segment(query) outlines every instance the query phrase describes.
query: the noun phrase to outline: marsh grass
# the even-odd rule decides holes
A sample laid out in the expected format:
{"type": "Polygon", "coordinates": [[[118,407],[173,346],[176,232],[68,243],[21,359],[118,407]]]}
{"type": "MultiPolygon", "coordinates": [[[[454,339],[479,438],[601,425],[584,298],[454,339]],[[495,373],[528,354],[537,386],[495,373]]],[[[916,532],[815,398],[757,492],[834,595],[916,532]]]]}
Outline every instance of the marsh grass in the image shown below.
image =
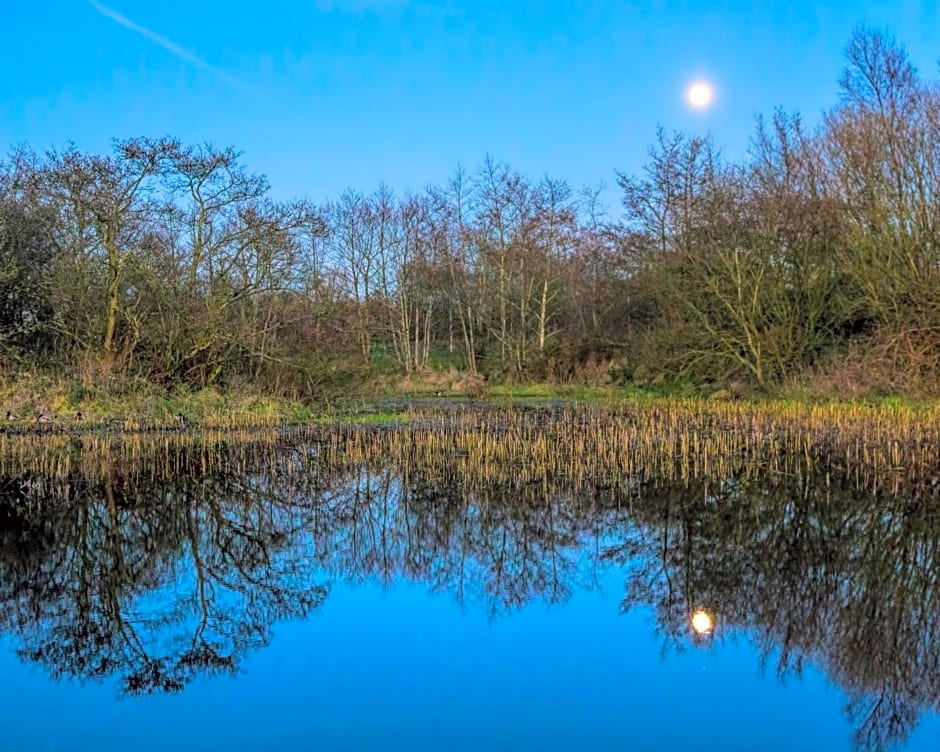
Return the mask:
{"type": "Polygon", "coordinates": [[[186,421],[207,427],[258,426],[303,422],[321,411],[318,407],[288,400],[276,399],[236,390],[223,393],[213,389],[161,391],[151,386],[127,389],[114,389],[105,384],[92,388],[81,387],[65,379],[57,379],[46,376],[23,374],[17,380],[0,380],[0,419],[9,411],[19,419],[5,422],[7,429],[26,430],[40,413],[51,415],[57,428],[124,428],[131,430],[168,428],[179,424],[176,416],[183,415],[186,421]]]}
{"type": "MultiPolygon", "coordinates": [[[[45,374],[21,373],[15,378],[0,379],[0,419],[10,410],[18,419],[0,422],[0,432],[19,433],[149,432],[182,429],[233,430],[321,424],[387,425],[411,419],[411,410],[423,414],[458,406],[479,409],[481,395],[471,396],[449,388],[458,371],[440,375],[445,381],[429,379],[422,389],[402,393],[399,383],[365,398],[354,392],[316,402],[304,402],[256,394],[249,391],[177,388],[167,391],[148,384],[82,384],[45,374]],[[53,416],[53,425],[42,427],[35,424],[40,413],[53,416]]],[[[647,387],[595,386],[555,384],[489,385],[482,396],[492,406],[509,410],[518,406],[556,406],[610,410],[650,409],[655,414],[671,410],[687,415],[691,426],[713,413],[746,413],[765,424],[771,420],[816,422],[812,433],[866,420],[881,420],[893,410],[901,433],[913,416],[929,416],[937,412],[937,403],[892,396],[875,397],[855,402],[836,401],[818,402],[805,393],[761,401],[734,400],[723,389],[709,395],[682,384],[660,384],[647,387]]]]}
{"type": "Polygon", "coordinates": [[[417,470],[433,475],[453,475],[468,483],[547,484],[558,479],[575,486],[629,485],[643,478],[727,480],[769,474],[832,473],[877,492],[895,492],[906,483],[937,480],[940,469],[940,410],[936,406],[914,409],[905,405],[805,405],[672,399],[607,406],[475,407],[456,404],[372,412],[337,411],[293,427],[261,422],[245,427],[241,414],[193,429],[160,432],[42,433],[0,435],[0,476],[28,474],[36,478],[65,478],[75,472],[92,477],[115,472],[198,473],[217,463],[247,463],[249,456],[288,465],[292,474],[302,475],[314,464],[336,469],[388,465],[407,473],[417,470]],[[175,467],[183,454],[199,457],[196,466],[175,467]]]}

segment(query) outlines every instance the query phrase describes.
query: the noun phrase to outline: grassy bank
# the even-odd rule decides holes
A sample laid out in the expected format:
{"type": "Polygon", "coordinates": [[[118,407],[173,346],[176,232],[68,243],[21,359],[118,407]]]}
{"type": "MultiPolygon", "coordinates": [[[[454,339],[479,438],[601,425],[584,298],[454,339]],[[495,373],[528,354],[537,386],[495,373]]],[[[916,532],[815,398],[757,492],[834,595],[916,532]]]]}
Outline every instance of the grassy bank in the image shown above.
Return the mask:
{"type": "Polygon", "coordinates": [[[900,395],[873,394],[862,397],[844,397],[834,394],[819,394],[804,390],[781,391],[771,394],[750,393],[740,396],[735,396],[725,389],[705,389],[686,384],[673,383],[653,386],[596,386],[540,384],[504,385],[494,386],[486,390],[486,398],[491,401],[507,403],[530,402],[572,401],[603,404],[617,404],[635,402],[671,400],[699,400],[711,402],[746,402],[784,406],[789,405],[800,406],[825,405],[866,406],[909,409],[915,411],[930,410],[940,405],[938,400],[900,395]]]}
{"type": "Polygon", "coordinates": [[[0,417],[7,416],[6,424],[10,426],[29,426],[41,415],[49,416],[57,426],[78,425],[106,425],[129,428],[177,426],[181,423],[195,423],[215,428],[241,426],[268,425],[309,420],[319,412],[314,406],[286,400],[273,399],[240,391],[221,392],[211,389],[196,391],[186,389],[162,390],[146,383],[119,390],[102,386],[85,387],[66,380],[42,375],[33,377],[27,376],[0,382],[0,417]]]}
{"type": "Polygon", "coordinates": [[[207,428],[265,427],[326,422],[381,424],[403,419],[403,409],[411,400],[427,404],[483,400],[498,404],[536,404],[550,402],[572,402],[613,405],[628,403],[683,400],[760,402],[786,406],[832,404],[875,406],[916,412],[936,409],[938,402],[894,396],[874,396],[864,399],[842,400],[803,393],[786,393],[737,399],[724,390],[702,390],[679,384],[658,385],[654,387],[537,384],[488,386],[471,390],[443,387],[438,380],[377,381],[342,396],[331,395],[320,400],[305,402],[256,394],[248,390],[185,389],[163,390],[151,384],[142,383],[118,390],[104,386],[82,386],[61,377],[23,375],[0,382],[0,419],[8,414],[15,416],[4,421],[7,428],[24,430],[36,426],[39,415],[50,416],[53,426],[69,428],[94,427],[134,430],[198,425],[207,428]]]}

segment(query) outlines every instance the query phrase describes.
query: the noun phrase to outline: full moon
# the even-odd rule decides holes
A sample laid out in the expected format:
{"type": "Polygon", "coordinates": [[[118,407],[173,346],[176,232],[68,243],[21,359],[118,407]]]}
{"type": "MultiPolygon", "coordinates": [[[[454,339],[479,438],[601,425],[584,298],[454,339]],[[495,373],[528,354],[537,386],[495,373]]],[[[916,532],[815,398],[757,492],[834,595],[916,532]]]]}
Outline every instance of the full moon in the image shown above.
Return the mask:
{"type": "Polygon", "coordinates": [[[713,90],[707,83],[701,82],[693,84],[688,90],[687,95],[689,103],[694,107],[699,108],[705,108],[710,104],[713,98],[713,90]]]}

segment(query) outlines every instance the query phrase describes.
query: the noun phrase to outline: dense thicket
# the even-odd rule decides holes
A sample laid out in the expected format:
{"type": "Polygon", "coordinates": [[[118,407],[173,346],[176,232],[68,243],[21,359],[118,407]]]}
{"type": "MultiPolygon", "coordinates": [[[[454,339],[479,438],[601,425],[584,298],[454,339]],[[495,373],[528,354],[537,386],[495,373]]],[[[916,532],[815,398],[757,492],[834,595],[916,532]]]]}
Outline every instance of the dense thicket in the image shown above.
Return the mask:
{"type": "Polygon", "coordinates": [[[161,384],[241,386],[307,396],[324,385],[395,368],[406,374],[449,365],[493,379],[680,379],[699,384],[749,383],[762,389],[802,382],[842,390],[847,388],[936,392],[940,368],[940,87],[918,76],[902,47],[886,34],[860,28],[850,40],[839,102],[814,129],[805,127],[798,116],[780,112],[758,123],[748,158],[734,164],[722,158],[711,138],[659,132],[642,175],[618,174],[623,211],[620,217],[606,215],[598,190],[573,191],[567,183],[547,177],[534,181],[491,159],[417,195],[400,196],[384,185],[368,195],[350,190],[324,205],[271,201],[266,180],[247,171],[234,151],[141,138],[117,142],[109,155],[86,154],[73,147],[41,155],[19,148],[0,164],[0,354],[8,369],[48,367],[100,382],[127,373],[161,384]]]}

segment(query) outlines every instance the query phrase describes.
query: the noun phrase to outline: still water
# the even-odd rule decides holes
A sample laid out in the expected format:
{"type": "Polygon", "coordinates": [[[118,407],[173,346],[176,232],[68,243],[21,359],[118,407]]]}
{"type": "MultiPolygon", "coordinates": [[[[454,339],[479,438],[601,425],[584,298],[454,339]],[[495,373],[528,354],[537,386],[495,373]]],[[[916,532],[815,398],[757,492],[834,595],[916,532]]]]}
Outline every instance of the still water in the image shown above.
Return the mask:
{"type": "Polygon", "coordinates": [[[132,440],[50,437],[5,443],[0,458],[0,750],[314,749],[341,750],[880,749],[940,749],[940,592],[937,588],[940,493],[935,479],[882,486],[843,467],[808,465],[800,472],[734,471],[713,478],[657,468],[616,477],[593,471],[549,472],[515,466],[469,466],[461,449],[401,433],[402,453],[367,450],[384,429],[236,437],[201,435],[132,440]],[[711,633],[697,634],[690,619],[700,609],[713,621],[711,633]]]}

